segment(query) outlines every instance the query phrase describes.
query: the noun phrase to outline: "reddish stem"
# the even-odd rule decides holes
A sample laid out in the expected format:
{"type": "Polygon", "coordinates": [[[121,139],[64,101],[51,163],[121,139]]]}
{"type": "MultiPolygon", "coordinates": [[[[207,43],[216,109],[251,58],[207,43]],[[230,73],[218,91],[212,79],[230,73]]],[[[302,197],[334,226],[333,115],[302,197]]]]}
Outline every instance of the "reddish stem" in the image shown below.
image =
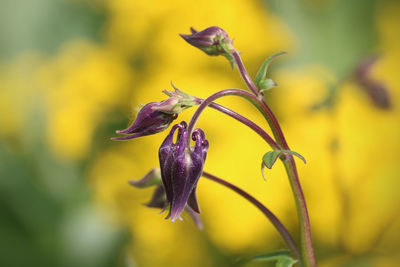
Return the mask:
{"type": "Polygon", "coordinates": [[[300,258],[300,254],[294,241],[290,234],[285,227],[281,222],[269,209],[256,199],[252,196],[243,190],[227,181],[220,178],[207,172],[203,171],[203,175],[204,177],[216,182],[227,187],[237,193],[243,197],[255,206],[269,219],[272,224],[280,234],[284,240],[291,251],[294,257],[298,259],[300,258]]]}

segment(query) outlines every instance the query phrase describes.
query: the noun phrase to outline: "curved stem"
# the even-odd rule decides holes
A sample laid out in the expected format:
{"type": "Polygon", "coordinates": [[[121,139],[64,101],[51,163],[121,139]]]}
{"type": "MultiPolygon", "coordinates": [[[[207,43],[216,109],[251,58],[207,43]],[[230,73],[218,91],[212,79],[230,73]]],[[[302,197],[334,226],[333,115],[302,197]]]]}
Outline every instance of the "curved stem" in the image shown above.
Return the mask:
{"type": "Polygon", "coordinates": [[[250,90],[257,96],[259,95],[258,90],[252,81],[246,70],[244,65],[238,52],[234,49],[235,50],[231,51],[235,60],[235,62],[243,79],[250,90]]]}
{"type": "Polygon", "coordinates": [[[222,185],[223,185],[234,191],[243,197],[250,202],[260,210],[270,221],[283,238],[295,258],[300,258],[300,254],[294,241],[290,234],[285,227],[275,215],[266,207],[260,202],[252,196],[243,190],[236,186],[230,183],[207,172],[203,171],[203,176],[222,185]]]}
{"type": "Polygon", "coordinates": [[[267,120],[275,137],[277,141],[284,149],[289,150],[290,150],[278,121],[272,111],[266,103],[263,97],[261,101],[260,99],[259,102],[263,111],[265,112],[267,120]]]}
{"type": "MultiPolygon", "coordinates": [[[[219,104],[211,102],[208,106],[225,114],[237,120],[247,126],[253,130],[260,136],[270,145],[272,149],[280,149],[279,145],[273,140],[269,134],[262,129],[262,128],[252,121],[243,116],[228,108],[219,104]]],[[[205,100],[204,99],[198,98],[195,99],[200,103],[201,103],[205,100]]]]}
{"type": "MultiPolygon", "coordinates": [[[[248,92],[243,90],[237,89],[226,89],[217,92],[205,99],[199,106],[193,115],[189,123],[188,128],[188,133],[186,141],[186,144],[189,148],[192,133],[194,129],[196,123],[199,117],[206,107],[212,104],[212,102],[219,98],[230,95],[240,96],[246,99],[252,103],[258,108],[261,109],[260,105],[257,105],[257,100],[255,96],[248,92]]],[[[261,135],[268,144],[274,149],[280,149],[279,145],[264,131],[262,129],[262,132],[258,131],[257,133],[261,135]]],[[[239,115],[240,114],[230,112],[225,107],[224,113],[226,112],[233,116],[240,121],[243,120],[247,123],[251,122],[248,126],[252,124],[251,128],[256,131],[261,128],[254,127],[255,124],[242,116],[239,117],[235,114],[239,115]]],[[[214,105],[214,109],[218,106],[214,105]]]]}
{"type": "Polygon", "coordinates": [[[269,107],[265,102],[263,94],[258,92],[258,91],[251,78],[247,72],[245,68],[242,60],[239,54],[236,50],[233,50],[232,53],[234,57],[237,66],[242,77],[249,89],[253,92],[255,101],[261,106],[262,112],[265,116],[278,143],[285,149],[290,150],[285,139],[283,133],[279,124],[275,116],[272,111],[269,107]]]}
{"type": "MultiPolygon", "coordinates": [[[[301,242],[302,262],[305,266],[316,266],[316,263],[312,241],[310,221],[303,191],[299,179],[294,159],[292,155],[286,155],[283,161],[290,183],[293,194],[295,199],[297,212],[299,217],[301,242]]],[[[257,88],[252,81],[246,70],[238,52],[234,48],[232,53],[241,75],[247,85],[254,94],[257,103],[255,104],[260,106],[260,109],[264,116],[267,120],[278,143],[282,147],[289,150],[289,147],[279,124],[275,116],[265,101],[263,94],[258,92],[257,88]]]]}

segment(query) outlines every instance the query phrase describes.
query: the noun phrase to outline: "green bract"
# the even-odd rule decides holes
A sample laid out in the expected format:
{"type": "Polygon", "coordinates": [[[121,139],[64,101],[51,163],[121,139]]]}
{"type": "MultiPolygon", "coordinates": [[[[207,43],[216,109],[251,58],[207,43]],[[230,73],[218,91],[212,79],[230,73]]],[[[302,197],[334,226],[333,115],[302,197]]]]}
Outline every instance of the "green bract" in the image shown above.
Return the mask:
{"type": "Polygon", "coordinates": [[[269,65],[275,58],[281,55],[287,54],[287,52],[280,52],[275,54],[274,54],[265,60],[258,72],[255,79],[255,83],[258,88],[260,91],[264,91],[269,89],[274,86],[276,86],[276,84],[273,80],[269,79],[266,77],[269,65]]]}
{"type": "Polygon", "coordinates": [[[306,164],[306,161],[304,157],[298,153],[290,150],[272,150],[274,151],[270,151],[265,154],[264,155],[262,159],[261,171],[264,179],[266,179],[264,175],[264,168],[266,167],[270,170],[278,158],[284,154],[291,154],[298,157],[299,158],[306,164]]]}

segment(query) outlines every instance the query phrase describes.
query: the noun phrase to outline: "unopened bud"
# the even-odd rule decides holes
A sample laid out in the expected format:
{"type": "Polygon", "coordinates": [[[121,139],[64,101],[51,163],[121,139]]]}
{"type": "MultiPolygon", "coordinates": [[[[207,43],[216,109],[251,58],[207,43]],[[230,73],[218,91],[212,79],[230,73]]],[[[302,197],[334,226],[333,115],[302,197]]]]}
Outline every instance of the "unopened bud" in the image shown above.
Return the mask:
{"type": "Polygon", "coordinates": [[[177,117],[177,113],[169,112],[165,112],[165,110],[171,110],[175,103],[175,99],[168,99],[161,102],[153,102],[149,103],[142,107],[138,114],[136,119],[132,125],[128,129],[116,131],[117,134],[123,134],[128,136],[116,137],[112,138],[112,140],[124,140],[131,139],[143,136],[155,134],[165,130],[177,117]],[[164,111],[156,110],[161,107],[164,111]]]}
{"type": "Polygon", "coordinates": [[[192,34],[184,35],[186,34],[180,34],[181,37],[190,44],[200,49],[209,55],[213,56],[222,55],[226,57],[230,62],[233,67],[233,60],[234,60],[232,55],[233,45],[227,33],[222,29],[216,26],[212,26],[201,31],[197,31],[191,27],[192,34]]]}

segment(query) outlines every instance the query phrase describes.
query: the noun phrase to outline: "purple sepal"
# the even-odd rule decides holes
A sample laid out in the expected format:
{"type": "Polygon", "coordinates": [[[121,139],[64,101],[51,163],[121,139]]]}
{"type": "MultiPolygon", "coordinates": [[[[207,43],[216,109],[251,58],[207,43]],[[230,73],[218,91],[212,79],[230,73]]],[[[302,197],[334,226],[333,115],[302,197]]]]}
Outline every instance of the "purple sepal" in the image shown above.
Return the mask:
{"type": "Polygon", "coordinates": [[[137,188],[146,188],[154,185],[158,185],[162,184],[161,177],[161,173],[159,169],[157,168],[153,168],[142,178],[138,180],[128,180],[129,184],[137,188]]]}
{"type": "Polygon", "coordinates": [[[186,205],[185,210],[191,217],[195,224],[199,230],[203,230],[204,228],[204,226],[200,217],[198,213],[197,213],[192,209],[188,206],[187,207],[186,205]]]}
{"type": "MultiPolygon", "coordinates": [[[[149,202],[145,203],[144,205],[150,208],[162,209],[161,213],[165,211],[168,207],[169,203],[166,198],[166,191],[160,179],[157,169],[153,169],[141,179],[137,180],[130,180],[129,183],[133,186],[137,188],[144,188],[156,185],[156,187],[149,202]],[[157,183],[159,179],[160,183],[157,183]]],[[[193,220],[195,224],[199,229],[203,229],[203,225],[199,215],[190,207],[188,202],[184,209],[190,216],[193,220]]]]}
{"type": "Polygon", "coordinates": [[[148,203],[144,204],[148,207],[153,208],[157,208],[164,209],[166,203],[164,186],[160,185],[158,186],[157,186],[152,196],[151,200],[148,203]]]}

